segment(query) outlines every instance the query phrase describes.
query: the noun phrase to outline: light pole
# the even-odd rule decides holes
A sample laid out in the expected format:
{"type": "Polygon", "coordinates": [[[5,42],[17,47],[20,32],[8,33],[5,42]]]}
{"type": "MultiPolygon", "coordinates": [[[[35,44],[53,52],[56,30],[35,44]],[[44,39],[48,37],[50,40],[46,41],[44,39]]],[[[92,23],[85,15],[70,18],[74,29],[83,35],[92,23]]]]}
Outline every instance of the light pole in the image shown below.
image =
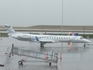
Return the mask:
{"type": "Polygon", "coordinates": [[[63,0],[62,1],[62,36],[63,34],[63,0]]]}

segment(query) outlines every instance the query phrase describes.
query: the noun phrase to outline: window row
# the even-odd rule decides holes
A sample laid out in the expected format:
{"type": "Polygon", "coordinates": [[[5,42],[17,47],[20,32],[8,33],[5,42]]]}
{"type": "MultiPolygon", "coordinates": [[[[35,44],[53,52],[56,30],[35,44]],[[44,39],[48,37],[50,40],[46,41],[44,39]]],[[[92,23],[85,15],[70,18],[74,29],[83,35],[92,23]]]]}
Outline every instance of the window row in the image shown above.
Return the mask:
{"type": "MultiPolygon", "coordinates": [[[[38,38],[42,38],[53,39],[72,39],[69,37],[36,37],[38,38]]],[[[30,37],[33,38],[35,38],[35,36],[30,37]]]]}

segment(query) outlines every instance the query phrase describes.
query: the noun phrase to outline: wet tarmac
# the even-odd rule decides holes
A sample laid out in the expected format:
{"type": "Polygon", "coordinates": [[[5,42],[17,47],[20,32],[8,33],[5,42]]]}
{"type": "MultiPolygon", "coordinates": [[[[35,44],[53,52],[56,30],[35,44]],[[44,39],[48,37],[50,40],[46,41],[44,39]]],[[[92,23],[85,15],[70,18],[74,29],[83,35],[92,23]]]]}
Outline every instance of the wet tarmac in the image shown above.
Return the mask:
{"type": "MultiPolygon", "coordinates": [[[[87,45],[84,49],[83,44],[73,44],[69,50],[66,43],[59,43],[45,44],[45,47],[43,48],[38,47],[40,46],[39,43],[35,43],[20,41],[14,39],[6,38],[2,38],[2,40],[0,40],[0,64],[4,64],[4,67],[0,67],[0,70],[92,70],[93,68],[93,45],[87,45]],[[28,60],[27,58],[28,62],[24,62],[24,65],[23,66],[19,66],[18,63],[19,60],[25,57],[15,55],[10,57],[9,56],[8,54],[4,54],[7,52],[7,48],[10,47],[11,49],[12,43],[14,43],[14,45],[20,48],[26,49],[33,50],[41,52],[52,51],[50,50],[57,51],[59,54],[58,58],[59,57],[57,65],[56,63],[52,63],[51,67],[50,65],[49,67],[49,63],[43,62],[42,60],[33,58],[28,58],[28,60]],[[60,54],[62,51],[62,59],[60,59],[60,54]]],[[[93,39],[89,39],[92,41],[93,43],[93,39]]]]}

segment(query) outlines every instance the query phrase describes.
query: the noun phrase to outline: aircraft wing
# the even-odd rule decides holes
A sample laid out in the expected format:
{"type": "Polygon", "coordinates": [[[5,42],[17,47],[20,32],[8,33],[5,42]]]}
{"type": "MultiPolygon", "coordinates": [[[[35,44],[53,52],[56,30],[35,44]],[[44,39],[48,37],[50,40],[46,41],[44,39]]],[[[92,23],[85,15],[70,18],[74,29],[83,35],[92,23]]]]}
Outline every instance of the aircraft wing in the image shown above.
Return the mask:
{"type": "Polygon", "coordinates": [[[39,42],[46,43],[52,43],[56,41],[52,40],[42,39],[40,40],[39,41],[39,42]]]}

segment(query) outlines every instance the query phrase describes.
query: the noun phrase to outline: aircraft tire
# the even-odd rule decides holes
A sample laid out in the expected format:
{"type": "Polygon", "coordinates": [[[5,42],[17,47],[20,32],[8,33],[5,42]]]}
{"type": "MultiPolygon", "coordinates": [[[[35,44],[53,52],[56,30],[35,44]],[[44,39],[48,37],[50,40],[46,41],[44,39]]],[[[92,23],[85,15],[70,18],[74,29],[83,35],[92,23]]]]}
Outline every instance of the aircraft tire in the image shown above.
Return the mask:
{"type": "Polygon", "coordinates": [[[51,62],[49,62],[49,66],[51,66],[51,62]]]}

